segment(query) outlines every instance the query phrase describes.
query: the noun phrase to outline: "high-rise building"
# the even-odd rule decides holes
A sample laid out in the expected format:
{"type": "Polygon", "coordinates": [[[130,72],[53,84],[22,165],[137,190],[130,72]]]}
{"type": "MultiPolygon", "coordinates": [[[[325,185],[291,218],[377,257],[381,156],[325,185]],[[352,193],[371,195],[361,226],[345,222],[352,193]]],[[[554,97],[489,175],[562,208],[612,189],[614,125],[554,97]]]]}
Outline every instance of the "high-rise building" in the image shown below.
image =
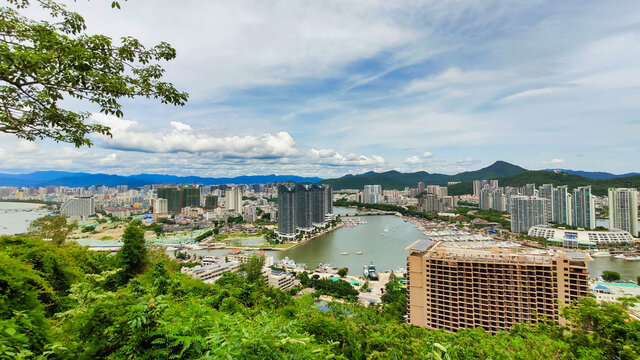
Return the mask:
{"type": "Polygon", "coordinates": [[[160,218],[164,218],[168,217],[168,203],[167,199],[166,199],[159,198],[155,200],[153,212],[154,220],[158,220],[160,218]]]}
{"type": "Polygon", "coordinates": [[[324,185],[324,194],[325,198],[324,203],[324,211],[325,215],[328,214],[333,214],[333,192],[331,186],[328,185],[324,185]]]}
{"type": "Polygon", "coordinates": [[[426,189],[425,184],[424,182],[418,182],[417,186],[418,194],[422,194],[425,190],[426,189]]]}
{"type": "Polygon", "coordinates": [[[522,193],[526,196],[537,196],[537,192],[536,189],[535,184],[526,184],[523,188],[523,189],[522,193]]]}
{"type": "Polygon", "coordinates": [[[547,214],[548,217],[547,222],[548,223],[552,222],[554,205],[553,198],[553,190],[554,192],[553,184],[545,184],[540,186],[538,192],[538,197],[546,199],[548,203],[547,206],[548,211],[547,214]]]}
{"type": "Polygon", "coordinates": [[[291,238],[295,238],[296,234],[296,230],[304,232],[312,231],[314,227],[322,227],[326,225],[326,215],[333,212],[332,195],[332,191],[330,186],[306,185],[298,184],[294,186],[284,185],[278,186],[278,233],[280,237],[291,238]]]}
{"type": "Polygon", "coordinates": [[[553,191],[553,199],[552,204],[553,208],[552,213],[552,222],[560,224],[572,225],[573,221],[572,214],[572,196],[568,191],[568,187],[566,185],[557,187],[553,191]]]}
{"type": "Polygon", "coordinates": [[[474,195],[479,195],[482,189],[494,189],[498,187],[498,180],[474,180],[473,183],[473,187],[474,195]]]}
{"type": "Polygon", "coordinates": [[[380,202],[382,195],[382,190],[381,185],[365,185],[364,188],[364,203],[367,204],[376,204],[380,202]]]}
{"type": "Polygon", "coordinates": [[[218,207],[219,205],[218,196],[208,194],[208,195],[205,196],[205,199],[204,208],[209,210],[210,209],[214,209],[218,207]]]}
{"type": "Polygon", "coordinates": [[[278,188],[278,236],[285,238],[295,238],[296,234],[296,224],[295,201],[295,188],[287,185],[280,185],[278,188]]]}
{"type": "Polygon", "coordinates": [[[572,202],[573,217],[572,222],[572,226],[588,229],[595,229],[595,201],[591,193],[591,189],[590,185],[585,187],[579,187],[573,191],[572,202]]]}
{"type": "Polygon", "coordinates": [[[310,231],[313,229],[312,222],[312,198],[311,193],[308,186],[300,184],[295,185],[295,202],[296,224],[296,228],[302,231],[310,231]]]}
{"type": "Polygon", "coordinates": [[[225,193],[225,205],[226,209],[235,211],[241,215],[243,211],[242,189],[239,187],[232,187],[234,188],[227,189],[225,193]]]}
{"type": "Polygon", "coordinates": [[[548,203],[547,199],[537,197],[525,196],[511,196],[511,203],[510,213],[511,217],[511,231],[518,233],[527,233],[532,226],[541,225],[547,225],[548,215],[548,203]]]}
{"type": "Polygon", "coordinates": [[[638,211],[637,190],[634,188],[609,188],[608,192],[609,206],[609,229],[618,229],[627,231],[635,237],[638,237],[638,211]]]}
{"type": "Polygon", "coordinates": [[[325,222],[325,190],[314,183],[309,189],[311,197],[311,211],[312,225],[318,227],[324,227],[326,223],[325,222]]]}
{"type": "Polygon", "coordinates": [[[200,190],[196,187],[184,187],[182,188],[157,188],[157,197],[168,200],[168,210],[174,214],[180,214],[183,207],[200,207],[200,190]]]}
{"type": "Polygon", "coordinates": [[[493,242],[466,243],[419,240],[405,249],[409,252],[407,259],[407,316],[410,324],[433,329],[443,329],[451,332],[466,328],[481,327],[492,333],[510,329],[515,323],[537,322],[543,317],[559,322],[563,322],[559,315],[558,304],[566,305],[579,298],[589,296],[590,292],[587,262],[592,260],[589,256],[579,252],[565,252],[518,247],[515,243],[508,247],[499,247],[493,242]]]}
{"type": "Polygon", "coordinates": [[[490,189],[486,188],[479,191],[479,208],[483,210],[488,210],[492,208],[493,204],[493,191],[490,189]]]}
{"type": "Polygon", "coordinates": [[[444,201],[440,198],[433,194],[426,194],[421,197],[419,201],[420,209],[425,212],[429,212],[433,211],[437,212],[441,212],[445,211],[444,201]]]}
{"type": "Polygon", "coordinates": [[[73,220],[83,220],[95,214],[95,199],[92,197],[80,197],[78,198],[70,199],[64,202],[60,209],[60,213],[68,217],[73,220]]]}

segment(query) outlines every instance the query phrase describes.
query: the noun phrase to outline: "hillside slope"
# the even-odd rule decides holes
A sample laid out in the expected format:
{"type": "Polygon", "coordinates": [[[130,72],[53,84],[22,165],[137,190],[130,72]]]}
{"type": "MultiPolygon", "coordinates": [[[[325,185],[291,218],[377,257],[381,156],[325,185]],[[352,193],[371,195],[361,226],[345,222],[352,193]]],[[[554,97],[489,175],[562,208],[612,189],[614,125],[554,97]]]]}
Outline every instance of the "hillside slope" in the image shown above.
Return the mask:
{"type": "Polygon", "coordinates": [[[528,171],[526,169],[503,161],[497,161],[488,167],[477,170],[465,172],[454,175],[450,175],[434,173],[432,174],[422,171],[411,173],[403,173],[396,171],[391,171],[379,173],[374,172],[370,172],[358,175],[348,175],[340,178],[323,180],[319,183],[331,185],[335,189],[361,189],[368,184],[377,184],[381,185],[383,189],[403,189],[406,187],[415,188],[418,182],[424,182],[425,184],[444,185],[451,181],[469,181],[479,179],[492,179],[505,177],[528,171]]]}
{"type": "MultiPolygon", "coordinates": [[[[607,179],[592,179],[573,174],[544,171],[527,171],[522,173],[506,177],[500,178],[499,181],[500,186],[522,186],[526,184],[533,183],[539,186],[543,184],[553,184],[554,186],[567,185],[570,190],[582,186],[591,186],[594,195],[602,196],[607,195],[608,187],[625,187],[636,188],[640,187],[640,175],[607,179]]],[[[472,187],[472,182],[465,182],[463,183],[454,185],[449,188],[449,194],[454,195],[471,194],[473,190],[472,187]]]]}

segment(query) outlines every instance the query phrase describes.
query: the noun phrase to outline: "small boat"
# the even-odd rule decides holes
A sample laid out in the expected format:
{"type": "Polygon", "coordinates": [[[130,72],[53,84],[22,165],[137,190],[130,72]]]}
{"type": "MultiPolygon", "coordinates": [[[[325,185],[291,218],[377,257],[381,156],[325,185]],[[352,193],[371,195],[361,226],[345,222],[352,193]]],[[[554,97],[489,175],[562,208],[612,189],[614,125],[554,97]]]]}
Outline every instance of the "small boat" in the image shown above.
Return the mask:
{"type": "Polygon", "coordinates": [[[619,255],[614,256],[614,258],[619,259],[623,259],[627,257],[623,254],[619,254],[619,255]]]}
{"type": "Polygon", "coordinates": [[[612,255],[609,252],[605,251],[599,251],[601,252],[596,252],[591,255],[593,257],[609,257],[612,255]]]}
{"type": "Polygon", "coordinates": [[[635,255],[637,256],[632,256],[626,257],[622,260],[629,261],[640,261],[640,255],[635,255]]]}
{"type": "Polygon", "coordinates": [[[361,251],[356,251],[355,254],[357,255],[361,255],[364,253],[361,251]]]}
{"type": "Polygon", "coordinates": [[[342,252],[341,255],[348,255],[348,253],[346,252],[342,252]]]}

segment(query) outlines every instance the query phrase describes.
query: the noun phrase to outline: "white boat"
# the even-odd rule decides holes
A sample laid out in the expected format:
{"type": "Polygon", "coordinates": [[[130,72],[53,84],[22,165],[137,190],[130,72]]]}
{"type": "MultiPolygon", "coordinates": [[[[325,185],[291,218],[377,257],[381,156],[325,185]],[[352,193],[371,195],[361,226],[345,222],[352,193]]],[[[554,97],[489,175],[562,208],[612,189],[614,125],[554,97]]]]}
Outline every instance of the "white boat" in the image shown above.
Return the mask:
{"type": "Polygon", "coordinates": [[[356,251],[355,254],[357,255],[361,255],[364,253],[361,251],[356,251]]]}
{"type": "Polygon", "coordinates": [[[619,255],[614,256],[614,258],[619,259],[625,259],[626,257],[627,256],[623,254],[619,254],[619,255]]]}
{"type": "Polygon", "coordinates": [[[599,251],[601,252],[596,252],[591,255],[593,257],[609,257],[612,255],[609,252],[605,251],[599,251]]]}
{"type": "Polygon", "coordinates": [[[348,255],[348,253],[346,252],[342,252],[341,255],[348,255]]]}
{"type": "Polygon", "coordinates": [[[179,249],[177,247],[169,246],[165,249],[168,251],[175,251],[179,249]]]}
{"type": "Polygon", "coordinates": [[[635,255],[637,256],[632,256],[626,257],[622,260],[629,261],[640,261],[640,255],[635,255]]]}

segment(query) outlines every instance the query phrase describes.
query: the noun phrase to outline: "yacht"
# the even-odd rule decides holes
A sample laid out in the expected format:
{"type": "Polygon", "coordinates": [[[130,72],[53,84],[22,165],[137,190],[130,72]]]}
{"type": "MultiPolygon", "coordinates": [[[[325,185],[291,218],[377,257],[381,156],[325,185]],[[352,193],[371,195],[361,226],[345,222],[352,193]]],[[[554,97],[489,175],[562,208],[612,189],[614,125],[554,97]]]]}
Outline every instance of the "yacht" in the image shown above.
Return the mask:
{"type": "Polygon", "coordinates": [[[355,254],[357,255],[361,255],[364,253],[361,251],[356,251],[355,254]]]}
{"type": "Polygon", "coordinates": [[[593,257],[609,257],[612,255],[609,252],[605,251],[598,251],[600,252],[596,252],[591,255],[593,257]]]}
{"type": "Polygon", "coordinates": [[[342,252],[341,255],[348,255],[348,253],[346,252],[342,252]]]}
{"type": "Polygon", "coordinates": [[[640,255],[636,255],[634,256],[629,256],[624,258],[623,260],[628,261],[640,261],[640,255]]]}
{"type": "Polygon", "coordinates": [[[378,276],[374,265],[364,265],[363,270],[363,274],[365,278],[365,279],[378,280],[378,276]]]}

